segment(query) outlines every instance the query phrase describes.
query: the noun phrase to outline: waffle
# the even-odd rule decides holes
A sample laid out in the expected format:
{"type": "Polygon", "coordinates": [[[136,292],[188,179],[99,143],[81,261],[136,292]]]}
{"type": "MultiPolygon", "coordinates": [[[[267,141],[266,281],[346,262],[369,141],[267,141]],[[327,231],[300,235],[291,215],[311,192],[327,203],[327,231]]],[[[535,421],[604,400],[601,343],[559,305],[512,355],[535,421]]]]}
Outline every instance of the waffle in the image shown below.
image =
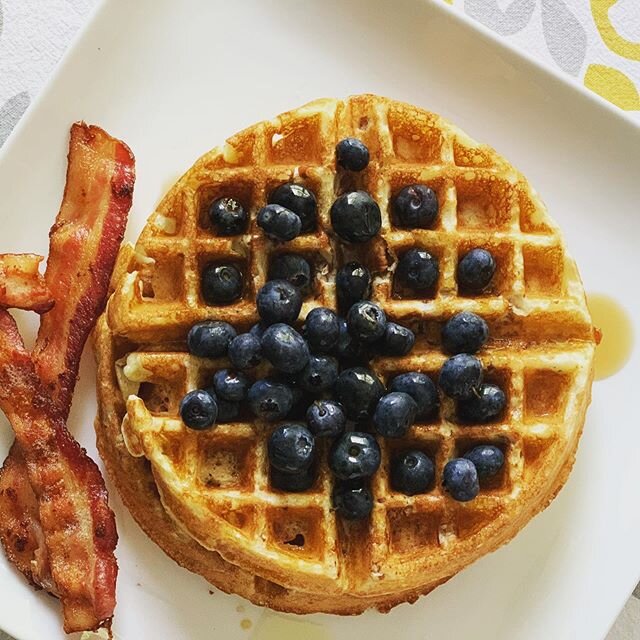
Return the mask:
{"type": "MultiPolygon", "coordinates": [[[[477,143],[439,116],[402,103],[368,95],[343,100],[321,99],[241,132],[201,158],[170,190],[149,220],[135,247],[123,251],[108,307],[97,328],[100,414],[96,423],[99,449],[109,472],[129,509],[148,535],[180,563],[224,589],[277,609],[295,612],[357,613],[371,606],[384,610],[431,590],[476,559],[512,538],[561,489],[571,468],[590,396],[595,340],[578,271],[566,251],[559,230],[524,177],[492,149],[477,143]],[[368,266],[374,277],[372,296],[392,320],[411,327],[417,334],[416,346],[406,358],[375,358],[370,366],[384,382],[402,371],[421,371],[435,378],[445,358],[439,340],[441,325],[456,312],[467,309],[484,317],[490,327],[490,340],[479,353],[487,381],[501,385],[509,403],[500,419],[486,425],[460,425],[451,402],[443,396],[437,416],[413,426],[404,439],[379,441],[383,463],[373,479],[374,509],[369,520],[348,524],[331,507],[332,480],[324,450],[320,452],[316,484],[307,492],[285,493],[271,487],[265,443],[274,426],[241,414],[239,421],[204,432],[190,431],[179,421],[178,404],[187,391],[209,385],[213,373],[229,362],[196,358],[186,352],[186,333],[194,323],[208,319],[224,319],[243,331],[256,321],[255,294],[266,281],[270,261],[280,252],[302,253],[314,267],[314,288],[302,305],[301,320],[313,306],[336,307],[335,272],[346,261],[357,260],[368,266]],[[256,214],[276,186],[291,181],[303,183],[317,195],[318,221],[316,230],[283,244],[271,242],[256,225],[256,214]],[[448,460],[487,442],[502,449],[506,462],[499,476],[482,483],[480,495],[470,503],[455,502],[441,487],[442,470],[448,460]],[[358,188],[370,192],[382,211],[382,233],[365,245],[344,245],[332,232],[328,210],[338,194],[358,188]],[[403,186],[425,182],[437,192],[441,212],[433,230],[397,228],[388,203],[403,186]],[[435,461],[436,482],[428,493],[410,497],[393,491],[389,482],[389,461],[404,451],[418,448],[435,461]],[[412,247],[426,248],[439,259],[440,275],[435,292],[418,296],[394,283],[396,259],[412,247]],[[235,304],[209,307],[198,292],[202,267],[211,262],[235,263],[244,275],[243,297],[235,304]],[[489,288],[477,296],[458,291],[455,275],[458,258],[474,246],[490,249],[498,265],[489,288]],[[248,207],[251,221],[246,236],[216,237],[205,214],[212,199],[232,195],[248,207]],[[335,169],[335,144],[349,135],[363,140],[371,152],[371,164],[359,175],[335,169]]],[[[254,373],[259,378],[269,370],[263,366],[254,373]]]]}

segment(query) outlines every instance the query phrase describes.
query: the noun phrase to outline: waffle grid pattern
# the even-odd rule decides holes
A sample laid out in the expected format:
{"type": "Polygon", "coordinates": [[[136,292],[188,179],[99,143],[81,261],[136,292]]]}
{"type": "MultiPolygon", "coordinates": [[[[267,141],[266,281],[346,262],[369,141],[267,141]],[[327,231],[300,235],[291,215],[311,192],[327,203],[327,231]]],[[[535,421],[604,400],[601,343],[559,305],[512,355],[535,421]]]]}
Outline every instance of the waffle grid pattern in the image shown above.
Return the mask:
{"type": "Polygon", "coordinates": [[[459,570],[450,560],[455,549],[472,549],[477,532],[514,512],[520,500],[531,495],[541,468],[559,471],[578,434],[563,430],[567,417],[582,410],[576,390],[587,386],[592,333],[577,270],[564,251],[561,237],[523,177],[487,147],[478,145],[436,116],[407,105],[364,98],[318,102],[237,135],[221,150],[207,155],[169,192],[140,238],[131,267],[109,304],[109,323],[116,339],[126,345],[116,370],[122,396],[129,399],[123,433],[129,452],[149,458],[165,506],[201,544],[231,557],[234,544],[249,550],[238,564],[290,588],[362,595],[430,584],[459,570]],[[421,370],[435,378],[445,356],[439,348],[439,327],[448,317],[463,309],[479,312],[490,324],[491,340],[480,354],[488,380],[500,383],[508,396],[508,408],[500,421],[486,425],[459,425],[452,404],[442,397],[438,416],[413,427],[407,437],[396,441],[379,439],[384,460],[372,483],[375,505],[370,523],[344,524],[331,511],[331,478],[322,449],[316,483],[308,493],[286,494],[270,488],[265,435],[274,427],[249,418],[199,434],[183,427],[176,412],[180,399],[188,390],[209,385],[213,372],[229,363],[202,360],[184,353],[184,339],[189,326],[204,319],[221,318],[244,330],[257,320],[254,294],[265,283],[271,258],[280,251],[308,256],[315,270],[314,292],[304,302],[301,319],[315,306],[335,307],[334,275],[339,266],[354,258],[366,264],[375,276],[372,299],[382,305],[390,318],[412,326],[419,333],[415,350],[403,359],[377,359],[371,366],[384,382],[402,371],[421,370]],[[255,223],[256,215],[275,186],[293,180],[307,185],[318,197],[318,230],[279,246],[268,240],[255,223]],[[480,496],[470,503],[457,503],[443,492],[440,481],[445,461],[480,443],[495,443],[506,453],[503,475],[481,486],[480,496]],[[338,194],[357,188],[369,191],[382,208],[381,235],[363,247],[342,245],[331,233],[329,210],[338,194]],[[414,182],[426,183],[437,191],[441,214],[433,230],[404,230],[395,226],[389,203],[397,191],[414,182]],[[427,494],[409,497],[391,491],[388,469],[393,456],[414,446],[426,452],[436,463],[436,483],[427,494]],[[419,299],[394,285],[393,273],[398,256],[413,246],[424,248],[438,255],[441,274],[436,290],[419,299]],[[207,262],[236,262],[246,277],[242,300],[230,306],[208,307],[199,294],[199,274],[207,262]],[[499,265],[490,290],[481,296],[466,296],[457,290],[455,271],[459,256],[476,245],[491,249],[499,265]],[[215,238],[203,214],[211,200],[228,194],[250,208],[250,226],[246,236],[215,238]],[[362,176],[335,172],[335,142],[351,134],[365,141],[374,159],[362,176]],[[427,568],[430,575],[409,576],[427,568]],[[227,527],[210,526],[220,518],[227,527]]]}

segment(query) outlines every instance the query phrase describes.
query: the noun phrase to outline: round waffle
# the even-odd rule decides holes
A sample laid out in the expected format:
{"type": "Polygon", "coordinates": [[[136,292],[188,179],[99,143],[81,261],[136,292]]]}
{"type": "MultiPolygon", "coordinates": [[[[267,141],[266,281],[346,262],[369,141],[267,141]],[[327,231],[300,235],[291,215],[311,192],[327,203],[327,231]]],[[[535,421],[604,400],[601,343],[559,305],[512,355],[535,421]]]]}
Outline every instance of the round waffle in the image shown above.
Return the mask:
{"type": "Polygon", "coordinates": [[[510,539],[556,495],[571,468],[590,396],[595,340],[581,282],[558,229],[523,176],[487,146],[480,145],[437,115],[388,99],[367,95],[344,100],[319,100],[245,130],[201,158],[168,193],[150,219],[133,250],[124,250],[108,307],[97,328],[100,415],[97,421],[98,445],[109,472],[129,509],[150,537],[179,562],[222,588],[284,611],[356,613],[370,606],[386,609],[430,590],[471,562],[510,539]],[[214,372],[229,362],[196,358],[186,352],[186,332],[196,321],[221,318],[244,330],[257,320],[255,293],[265,283],[270,262],[280,252],[302,253],[314,267],[314,287],[302,306],[301,319],[315,306],[335,307],[334,275],[341,264],[354,259],[368,266],[374,277],[372,297],[392,319],[415,329],[417,345],[406,358],[376,358],[370,365],[383,381],[403,371],[421,371],[435,378],[444,360],[439,338],[441,325],[456,312],[467,309],[484,317],[490,327],[490,340],[479,354],[489,382],[497,382],[507,394],[508,406],[501,418],[488,424],[460,424],[450,401],[442,397],[438,415],[413,426],[405,438],[379,441],[383,463],[373,479],[374,509],[369,520],[353,523],[343,521],[331,508],[332,479],[322,450],[315,485],[304,493],[283,493],[270,484],[265,440],[274,426],[249,417],[199,433],[185,428],[178,415],[178,404],[187,391],[208,386],[214,372]],[[256,215],[276,186],[292,181],[307,185],[318,197],[318,228],[287,243],[272,243],[256,225],[256,215]],[[445,463],[476,445],[489,443],[502,448],[506,462],[499,476],[481,484],[479,497],[460,504],[443,491],[441,479],[445,463]],[[364,245],[345,245],[333,234],[328,212],[337,195],[356,189],[367,190],[382,209],[382,233],[364,245]],[[424,182],[437,192],[441,213],[432,230],[397,228],[388,203],[403,186],[424,182]],[[393,491],[389,482],[389,461],[404,451],[418,448],[436,463],[436,483],[427,493],[410,497],[393,491]],[[398,257],[412,247],[425,248],[438,257],[441,277],[433,294],[419,297],[395,285],[393,276],[398,257]],[[210,262],[235,263],[244,275],[243,298],[235,304],[209,307],[200,296],[200,272],[210,262]],[[498,266],[490,287],[477,296],[458,291],[455,274],[459,257],[475,246],[490,249],[498,266]],[[206,210],[214,198],[237,197],[251,213],[247,235],[218,238],[207,222],[206,210]],[[357,175],[335,168],[335,143],[349,135],[361,139],[371,151],[371,163],[357,175]]]}

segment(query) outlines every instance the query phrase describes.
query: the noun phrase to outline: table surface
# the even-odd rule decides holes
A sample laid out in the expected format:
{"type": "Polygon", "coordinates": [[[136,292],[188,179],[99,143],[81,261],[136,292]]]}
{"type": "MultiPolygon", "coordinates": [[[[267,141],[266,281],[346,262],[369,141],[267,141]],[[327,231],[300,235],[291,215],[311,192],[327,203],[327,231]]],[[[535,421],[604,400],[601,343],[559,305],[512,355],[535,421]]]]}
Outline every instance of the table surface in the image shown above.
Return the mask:
{"type": "MultiPolygon", "coordinates": [[[[577,79],[587,87],[631,114],[640,123],[640,2],[635,0],[547,0],[444,0],[549,65],[558,68],[577,79]]],[[[98,0],[0,0],[0,147],[45,83],[79,28],[85,23],[98,0]]],[[[640,588],[639,584],[606,640],[640,640],[640,588]]],[[[0,631],[0,640],[12,640],[7,635],[0,631]]]]}

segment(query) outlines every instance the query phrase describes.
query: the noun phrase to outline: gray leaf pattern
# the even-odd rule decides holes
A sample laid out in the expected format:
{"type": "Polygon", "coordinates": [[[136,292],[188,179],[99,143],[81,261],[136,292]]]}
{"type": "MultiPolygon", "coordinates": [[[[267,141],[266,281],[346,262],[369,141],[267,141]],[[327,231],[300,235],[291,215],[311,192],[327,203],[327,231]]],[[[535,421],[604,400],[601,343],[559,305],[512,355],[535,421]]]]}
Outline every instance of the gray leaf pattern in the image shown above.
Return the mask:
{"type": "Polygon", "coordinates": [[[569,9],[563,0],[542,0],[542,23],[544,36],[550,53],[554,60],[564,71],[573,75],[577,75],[581,68],[585,58],[587,49],[587,35],[585,29],[569,9]]]}
{"type": "Polygon", "coordinates": [[[0,109],[0,146],[2,146],[17,123],[27,108],[30,102],[30,97],[26,90],[17,94],[5,102],[0,109]]]}
{"type": "Polygon", "coordinates": [[[523,29],[530,22],[537,0],[515,0],[503,11],[498,4],[498,0],[465,0],[465,12],[470,16],[501,35],[511,35],[523,29]]]}

